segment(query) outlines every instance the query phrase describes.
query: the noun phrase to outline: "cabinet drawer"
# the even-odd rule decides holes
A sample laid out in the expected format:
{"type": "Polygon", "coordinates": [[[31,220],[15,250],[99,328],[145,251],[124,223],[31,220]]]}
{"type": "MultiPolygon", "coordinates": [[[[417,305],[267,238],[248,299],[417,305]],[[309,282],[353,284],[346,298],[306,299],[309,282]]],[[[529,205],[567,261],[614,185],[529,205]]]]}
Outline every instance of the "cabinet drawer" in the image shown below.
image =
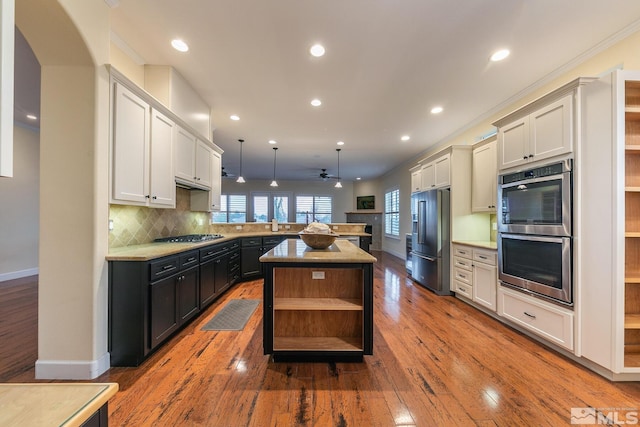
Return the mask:
{"type": "Polygon", "coordinates": [[[470,271],[458,268],[454,268],[454,280],[462,282],[471,285],[472,283],[473,277],[473,273],[470,271]]]}
{"type": "Polygon", "coordinates": [[[149,280],[154,281],[159,279],[170,275],[179,270],[179,258],[176,256],[168,258],[164,258],[150,263],[150,271],[149,280]]]}
{"type": "Polygon", "coordinates": [[[216,246],[211,246],[201,249],[200,250],[200,261],[202,262],[224,254],[228,252],[228,245],[214,245],[216,246]]]}
{"type": "Polygon", "coordinates": [[[282,242],[283,240],[283,236],[274,236],[272,237],[263,237],[262,242],[264,246],[269,245],[274,246],[282,242]]]}
{"type": "Polygon", "coordinates": [[[463,258],[472,259],[472,249],[468,247],[456,246],[454,246],[454,256],[462,257],[463,258]]]}
{"type": "Polygon", "coordinates": [[[470,299],[472,299],[472,291],[473,287],[469,284],[461,282],[455,279],[454,284],[454,289],[452,290],[458,294],[460,294],[470,299]]]}
{"type": "Polygon", "coordinates": [[[515,323],[531,331],[547,340],[567,349],[573,350],[573,327],[574,313],[556,306],[518,292],[501,287],[498,291],[498,314],[515,323]]]}
{"type": "Polygon", "coordinates": [[[199,255],[198,251],[191,251],[191,252],[180,254],[179,261],[180,259],[180,269],[185,269],[193,266],[197,266],[199,263],[199,255]]]}
{"type": "Polygon", "coordinates": [[[232,251],[240,248],[240,244],[238,240],[235,240],[228,242],[228,246],[230,251],[232,251]]]}
{"type": "Polygon", "coordinates": [[[473,249],[473,260],[479,262],[491,265],[496,265],[496,251],[477,249],[473,249]]]}
{"type": "Polygon", "coordinates": [[[454,266],[459,268],[471,271],[472,269],[472,264],[471,260],[465,258],[455,257],[454,258],[454,263],[453,261],[454,266]]]}
{"type": "Polygon", "coordinates": [[[242,247],[246,247],[261,246],[262,244],[262,238],[260,237],[257,237],[253,238],[242,238],[241,241],[241,245],[242,247]]]}

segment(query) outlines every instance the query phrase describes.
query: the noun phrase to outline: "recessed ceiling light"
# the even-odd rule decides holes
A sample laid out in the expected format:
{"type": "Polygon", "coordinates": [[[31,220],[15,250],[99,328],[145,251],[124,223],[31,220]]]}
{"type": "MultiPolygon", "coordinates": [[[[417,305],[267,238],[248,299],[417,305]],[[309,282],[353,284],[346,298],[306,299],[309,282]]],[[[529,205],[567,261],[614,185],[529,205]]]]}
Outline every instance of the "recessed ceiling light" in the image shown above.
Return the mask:
{"type": "Polygon", "coordinates": [[[431,113],[434,114],[438,114],[442,112],[444,107],[438,106],[431,108],[431,113]]]}
{"type": "Polygon", "coordinates": [[[189,49],[188,45],[183,41],[179,39],[175,39],[171,41],[171,46],[172,44],[173,48],[181,52],[187,52],[189,49]]]}
{"type": "Polygon", "coordinates": [[[272,144],[277,144],[277,141],[273,140],[269,140],[268,143],[274,145],[272,144]]]}
{"type": "Polygon", "coordinates": [[[357,177],[356,180],[361,180],[361,177],[357,177]]]}
{"type": "Polygon", "coordinates": [[[406,135],[402,136],[401,139],[402,141],[406,141],[410,140],[410,136],[406,135]]]}
{"type": "Polygon", "coordinates": [[[311,101],[311,105],[316,107],[321,105],[323,103],[318,99],[314,99],[311,101]]]}
{"type": "Polygon", "coordinates": [[[235,115],[231,115],[230,118],[230,119],[236,121],[240,120],[239,116],[235,115]]]}
{"type": "Polygon", "coordinates": [[[310,49],[310,53],[315,57],[320,57],[324,55],[325,53],[325,49],[322,45],[318,44],[314,44],[310,49]]]}
{"type": "Polygon", "coordinates": [[[341,146],[345,144],[343,141],[339,141],[338,140],[337,145],[341,146]]]}
{"type": "Polygon", "coordinates": [[[25,118],[27,118],[31,120],[35,120],[38,118],[35,115],[29,114],[25,116],[27,117],[25,118]]]}
{"type": "Polygon", "coordinates": [[[497,51],[491,55],[490,59],[495,62],[500,61],[504,59],[509,56],[510,52],[508,49],[503,49],[497,51]]]}

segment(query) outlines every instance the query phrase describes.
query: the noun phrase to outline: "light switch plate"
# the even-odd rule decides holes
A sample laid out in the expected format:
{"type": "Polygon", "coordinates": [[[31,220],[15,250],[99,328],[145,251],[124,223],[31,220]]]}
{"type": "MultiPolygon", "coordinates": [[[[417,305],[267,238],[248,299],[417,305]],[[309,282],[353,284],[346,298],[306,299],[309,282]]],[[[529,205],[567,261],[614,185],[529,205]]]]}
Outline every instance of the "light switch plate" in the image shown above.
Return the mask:
{"type": "Polygon", "coordinates": [[[323,271],[312,271],[312,279],[325,279],[325,272],[323,271]]]}

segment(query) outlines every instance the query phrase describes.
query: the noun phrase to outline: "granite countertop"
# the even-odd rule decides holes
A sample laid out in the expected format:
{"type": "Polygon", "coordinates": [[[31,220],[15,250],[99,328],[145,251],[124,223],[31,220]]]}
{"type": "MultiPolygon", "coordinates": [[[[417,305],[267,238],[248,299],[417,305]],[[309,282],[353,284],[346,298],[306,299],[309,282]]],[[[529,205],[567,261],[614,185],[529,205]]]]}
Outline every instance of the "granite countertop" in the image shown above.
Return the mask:
{"type": "Polygon", "coordinates": [[[118,390],[118,383],[6,383],[0,385],[0,425],[5,426],[15,425],[25,427],[34,426],[60,426],[69,427],[81,425],[106,403],[118,390]]]}
{"type": "MultiPolygon", "coordinates": [[[[299,232],[280,231],[274,232],[265,230],[264,232],[250,232],[228,233],[223,237],[218,239],[193,243],[155,242],[144,244],[111,248],[105,258],[108,261],[146,261],[212,245],[227,242],[238,238],[249,237],[290,236],[297,236],[299,232]]],[[[341,235],[344,236],[371,236],[371,234],[362,232],[349,232],[341,235]]]]}
{"type": "Polygon", "coordinates": [[[346,240],[336,239],[334,243],[326,249],[313,249],[309,247],[300,239],[287,239],[263,255],[259,258],[261,262],[274,263],[294,262],[299,263],[373,263],[377,261],[376,258],[352,243],[346,240]]]}
{"type": "Polygon", "coordinates": [[[459,240],[455,240],[451,243],[456,244],[458,244],[477,247],[480,248],[488,249],[497,250],[497,242],[493,241],[473,241],[459,240]]]}

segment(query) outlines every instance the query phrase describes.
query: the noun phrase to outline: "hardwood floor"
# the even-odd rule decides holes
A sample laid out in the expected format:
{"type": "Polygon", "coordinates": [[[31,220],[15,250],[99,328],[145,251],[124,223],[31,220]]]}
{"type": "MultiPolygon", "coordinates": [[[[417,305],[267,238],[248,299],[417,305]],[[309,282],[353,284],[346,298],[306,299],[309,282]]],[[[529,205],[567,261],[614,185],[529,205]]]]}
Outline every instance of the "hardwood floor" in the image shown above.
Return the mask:
{"type": "MultiPolygon", "coordinates": [[[[201,327],[232,298],[262,298],[262,280],[238,284],[138,368],[113,368],[93,382],[118,382],[121,389],[108,405],[111,426],[507,426],[570,425],[571,408],[597,408],[605,412],[618,410],[617,421],[624,420],[625,411],[640,411],[640,383],[612,383],[452,297],[440,297],[414,284],[405,274],[403,261],[388,254],[376,252],[374,290],[374,355],[365,357],[363,363],[275,363],[262,353],[262,304],[242,332],[200,331],[201,327]]],[[[0,338],[11,340],[35,333],[33,325],[8,323],[5,307],[12,307],[12,314],[19,312],[19,307],[6,301],[13,292],[0,286],[0,338]],[[21,328],[9,334],[7,328],[21,328]]],[[[23,367],[16,367],[17,360],[1,366],[0,379],[12,382],[34,382],[33,360],[23,357],[23,367]]],[[[9,359],[3,340],[1,360],[9,359]]]]}

